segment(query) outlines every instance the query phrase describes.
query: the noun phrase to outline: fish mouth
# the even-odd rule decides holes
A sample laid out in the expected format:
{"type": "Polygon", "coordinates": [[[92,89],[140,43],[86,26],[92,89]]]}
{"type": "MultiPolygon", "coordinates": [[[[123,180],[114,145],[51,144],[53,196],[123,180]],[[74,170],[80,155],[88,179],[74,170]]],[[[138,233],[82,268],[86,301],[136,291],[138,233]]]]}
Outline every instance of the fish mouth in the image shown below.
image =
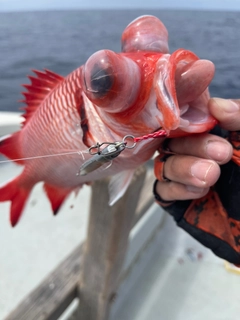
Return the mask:
{"type": "Polygon", "coordinates": [[[208,107],[209,94],[207,89],[203,94],[194,101],[190,102],[190,103],[179,106],[180,115],[179,120],[179,124],[178,129],[179,129],[185,132],[193,133],[197,133],[206,131],[211,128],[216,124],[216,120],[210,114],[207,105],[208,107]]]}
{"type": "Polygon", "coordinates": [[[211,61],[199,59],[196,55],[189,51],[181,49],[176,51],[171,55],[165,55],[159,59],[157,69],[155,81],[156,85],[155,90],[157,98],[157,106],[161,114],[161,125],[168,133],[175,130],[194,133],[203,132],[211,128],[216,124],[216,120],[210,115],[208,107],[208,101],[210,97],[208,87],[213,78],[215,69],[214,65],[211,61]]]}
{"type": "Polygon", "coordinates": [[[208,87],[214,75],[215,68],[212,62],[207,60],[198,60],[187,63],[181,62],[176,66],[175,81],[175,85],[179,110],[179,127],[182,131],[195,133],[205,131],[214,125],[215,121],[209,112],[208,103],[210,97],[208,87]]]}

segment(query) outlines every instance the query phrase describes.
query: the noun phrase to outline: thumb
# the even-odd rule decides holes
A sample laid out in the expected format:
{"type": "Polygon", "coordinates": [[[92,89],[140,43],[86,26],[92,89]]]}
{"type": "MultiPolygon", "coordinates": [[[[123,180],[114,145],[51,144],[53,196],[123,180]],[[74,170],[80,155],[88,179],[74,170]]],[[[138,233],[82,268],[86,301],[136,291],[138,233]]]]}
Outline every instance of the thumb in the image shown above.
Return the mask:
{"type": "Polygon", "coordinates": [[[238,100],[234,100],[218,98],[211,98],[208,103],[209,110],[212,115],[219,121],[219,125],[224,129],[231,131],[233,131],[240,130],[240,99],[238,100]]]}

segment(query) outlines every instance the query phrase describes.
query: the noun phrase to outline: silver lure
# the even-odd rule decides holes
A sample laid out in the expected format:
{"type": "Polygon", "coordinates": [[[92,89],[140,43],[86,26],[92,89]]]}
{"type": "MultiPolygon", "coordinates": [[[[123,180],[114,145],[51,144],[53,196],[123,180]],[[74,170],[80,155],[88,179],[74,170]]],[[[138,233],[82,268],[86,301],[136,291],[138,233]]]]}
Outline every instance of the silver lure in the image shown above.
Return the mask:
{"type": "Polygon", "coordinates": [[[100,145],[93,146],[89,149],[89,153],[93,155],[91,158],[84,162],[80,168],[79,172],[76,174],[82,176],[87,174],[97,169],[107,162],[109,162],[118,156],[126,147],[126,142],[121,141],[121,142],[108,143],[108,144],[105,148],[101,150],[99,149],[102,144],[100,145]],[[98,149],[97,153],[92,153],[93,148],[94,149],[98,149]]]}

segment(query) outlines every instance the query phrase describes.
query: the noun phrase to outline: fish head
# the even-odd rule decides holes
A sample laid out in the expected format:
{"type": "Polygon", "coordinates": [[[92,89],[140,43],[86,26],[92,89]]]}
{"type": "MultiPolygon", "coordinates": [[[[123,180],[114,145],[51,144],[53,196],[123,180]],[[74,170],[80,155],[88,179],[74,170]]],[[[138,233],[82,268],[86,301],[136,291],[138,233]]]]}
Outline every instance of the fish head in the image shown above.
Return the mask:
{"type": "Polygon", "coordinates": [[[143,16],[128,24],[122,35],[122,53],[116,53],[110,50],[101,50],[95,53],[90,57],[82,68],[81,79],[81,85],[85,95],[101,112],[109,121],[110,117],[114,125],[118,124],[119,126],[128,124],[132,128],[139,128],[139,133],[148,133],[156,131],[160,128],[165,130],[169,136],[176,136],[199,132],[204,132],[212,128],[216,123],[215,119],[210,115],[207,105],[209,98],[208,87],[214,75],[214,65],[211,61],[199,59],[192,51],[180,49],[170,54],[168,50],[168,34],[166,28],[159,19],[153,16],[143,16]]]}
{"type": "Polygon", "coordinates": [[[121,45],[122,43],[122,53],[118,54],[110,50],[101,50],[91,55],[82,68],[81,81],[81,85],[86,96],[95,106],[100,108],[106,112],[120,115],[119,119],[134,115],[142,109],[144,104],[147,100],[152,84],[152,78],[155,62],[150,61],[146,62],[146,57],[141,53],[152,52],[153,56],[169,52],[168,45],[168,31],[160,20],[154,16],[146,15],[138,18],[131,22],[125,29],[122,34],[121,45]]]}

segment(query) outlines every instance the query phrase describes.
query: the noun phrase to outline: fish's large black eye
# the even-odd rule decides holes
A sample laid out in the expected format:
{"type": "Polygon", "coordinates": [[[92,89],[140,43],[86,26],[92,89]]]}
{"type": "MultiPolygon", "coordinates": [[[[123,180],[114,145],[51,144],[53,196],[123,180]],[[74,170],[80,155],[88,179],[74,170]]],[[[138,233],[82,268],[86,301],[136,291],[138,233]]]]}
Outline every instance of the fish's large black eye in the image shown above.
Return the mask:
{"type": "Polygon", "coordinates": [[[106,111],[112,113],[117,113],[129,108],[135,101],[140,90],[141,78],[141,71],[137,64],[131,59],[122,55],[109,50],[100,50],[92,55],[80,69],[80,85],[83,91],[84,96],[92,102],[95,107],[102,108],[106,111]]]}
{"type": "Polygon", "coordinates": [[[113,85],[114,81],[114,76],[113,76],[111,68],[107,67],[108,68],[101,68],[104,66],[97,64],[95,64],[92,69],[91,72],[91,91],[95,93],[98,96],[102,96],[108,93],[111,89],[113,85]]]}

